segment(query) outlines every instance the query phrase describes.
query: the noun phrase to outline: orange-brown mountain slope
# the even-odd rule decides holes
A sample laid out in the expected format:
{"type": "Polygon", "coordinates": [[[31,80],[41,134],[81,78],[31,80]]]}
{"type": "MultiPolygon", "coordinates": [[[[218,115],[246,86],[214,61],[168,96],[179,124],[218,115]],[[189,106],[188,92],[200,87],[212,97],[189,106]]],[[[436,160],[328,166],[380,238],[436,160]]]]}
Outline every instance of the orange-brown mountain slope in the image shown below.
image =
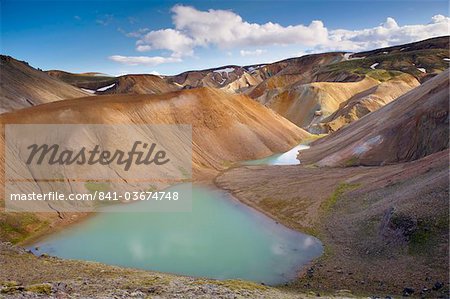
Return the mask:
{"type": "Polygon", "coordinates": [[[172,92],[159,95],[104,95],[96,97],[95,102],[88,97],[47,104],[2,115],[0,119],[2,123],[79,123],[84,124],[94,123],[117,124],[191,124],[193,140],[193,169],[194,173],[221,169],[229,163],[235,161],[259,158],[273,153],[287,150],[304,138],[308,138],[309,134],[269,109],[242,95],[236,95],[210,88],[197,89],[172,92]]]}

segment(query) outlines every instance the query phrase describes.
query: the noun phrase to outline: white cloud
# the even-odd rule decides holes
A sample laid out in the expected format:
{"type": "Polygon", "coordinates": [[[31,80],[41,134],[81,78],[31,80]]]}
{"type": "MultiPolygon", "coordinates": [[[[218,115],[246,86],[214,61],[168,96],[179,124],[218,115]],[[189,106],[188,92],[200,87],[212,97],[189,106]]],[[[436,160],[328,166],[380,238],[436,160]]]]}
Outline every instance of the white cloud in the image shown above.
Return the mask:
{"type": "Polygon", "coordinates": [[[137,46],[136,50],[142,52],[152,50],[170,50],[174,55],[179,56],[188,55],[192,55],[193,51],[194,43],[192,39],[178,31],[173,29],[164,29],[162,30],[152,31],[144,35],[145,36],[138,40],[136,44],[137,46]]]}
{"type": "Polygon", "coordinates": [[[183,61],[179,58],[175,57],[165,57],[155,56],[151,57],[147,56],[128,56],[114,55],[109,57],[110,60],[124,64],[133,66],[138,65],[149,65],[153,66],[165,63],[179,62],[183,61]]]}
{"type": "MultiPolygon", "coordinates": [[[[271,47],[281,45],[294,45],[311,52],[340,50],[345,51],[360,51],[416,41],[436,36],[449,35],[450,18],[442,15],[433,16],[430,23],[413,25],[399,25],[394,18],[388,17],[385,22],[376,27],[354,30],[340,29],[328,30],[320,19],[313,21],[308,25],[299,24],[286,26],[270,22],[262,24],[246,22],[240,15],[228,10],[213,10],[201,11],[189,6],[177,5],[172,8],[172,16],[173,28],[168,28],[150,31],[144,28],[135,32],[128,33],[128,36],[137,38],[136,50],[140,52],[159,50],[171,51],[169,57],[128,57],[112,60],[119,61],[131,61],[135,63],[156,64],[179,61],[182,56],[193,56],[195,49],[201,47],[205,48],[212,47],[229,50],[237,48],[254,47],[271,47]]],[[[259,55],[265,50],[259,49],[254,51],[240,50],[240,56],[259,55]]]]}
{"type": "Polygon", "coordinates": [[[325,44],[320,48],[338,50],[349,50],[358,51],[371,49],[406,43],[449,34],[450,18],[440,15],[432,16],[431,22],[427,24],[411,25],[400,26],[393,17],[388,17],[384,23],[372,28],[357,30],[349,30],[341,29],[330,31],[329,42],[325,44]]]}
{"type": "Polygon", "coordinates": [[[258,56],[262,54],[267,52],[267,50],[259,49],[257,49],[253,51],[251,50],[240,50],[240,55],[244,57],[247,56],[258,56]]]}
{"type": "Polygon", "coordinates": [[[137,41],[137,50],[142,51],[159,50],[163,49],[172,51],[173,54],[177,56],[192,55],[195,47],[202,47],[215,46],[222,49],[229,48],[233,48],[237,46],[280,45],[296,44],[297,43],[312,46],[318,45],[326,41],[327,35],[327,30],[321,21],[313,21],[309,26],[299,25],[284,27],[278,24],[270,22],[263,24],[249,23],[245,21],[238,15],[231,11],[223,10],[215,10],[201,11],[189,6],[176,5],[172,8],[174,28],[165,29],[149,32],[137,41]]]}

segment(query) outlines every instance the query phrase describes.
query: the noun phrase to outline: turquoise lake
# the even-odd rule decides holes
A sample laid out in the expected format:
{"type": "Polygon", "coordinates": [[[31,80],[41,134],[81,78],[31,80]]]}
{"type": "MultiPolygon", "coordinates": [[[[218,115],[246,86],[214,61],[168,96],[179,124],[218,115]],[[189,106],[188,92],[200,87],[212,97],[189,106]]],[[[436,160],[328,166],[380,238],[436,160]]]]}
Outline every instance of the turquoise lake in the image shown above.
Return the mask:
{"type": "Polygon", "coordinates": [[[265,158],[243,162],[242,164],[247,165],[295,165],[300,164],[300,162],[297,158],[298,152],[301,150],[308,149],[309,147],[308,145],[300,144],[290,150],[286,152],[272,155],[265,158]]]}
{"type": "MultiPolygon", "coordinates": [[[[86,260],[127,267],[218,279],[244,279],[272,285],[286,282],[295,278],[296,273],[301,267],[322,254],[323,248],[321,242],[314,237],[288,229],[262,214],[238,202],[227,193],[219,190],[193,184],[192,195],[192,212],[181,212],[151,213],[127,212],[131,205],[116,206],[117,212],[100,213],[80,223],[49,236],[30,247],[37,254],[45,253],[63,258],[86,260]]],[[[170,188],[174,190],[186,189],[186,184],[170,188]]],[[[148,202],[132,203],[135,212],[136,205],[144,205],[148,202]]]]}

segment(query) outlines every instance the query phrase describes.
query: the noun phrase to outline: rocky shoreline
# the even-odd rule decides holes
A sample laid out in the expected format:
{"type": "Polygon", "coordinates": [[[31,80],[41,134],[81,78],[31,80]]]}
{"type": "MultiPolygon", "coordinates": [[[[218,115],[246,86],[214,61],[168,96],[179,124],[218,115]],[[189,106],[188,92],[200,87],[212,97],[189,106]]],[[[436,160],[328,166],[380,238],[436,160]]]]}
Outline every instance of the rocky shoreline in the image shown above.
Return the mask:
{"type": "MultiPolygon", "coordinates": [[[[7,242],[0,242],[0,298],[225,298],[288,298],[316,298],[319,294],[314,292],[308,293],[299,293],[291,290],[277,288],[240,280],[227,280],[221,281],[202,278],[197,278],[111,266],[98,263],[72,260],[65,260],[46,255],[36,256],[26,249],[7,242]]],[[[334,298],[353,297],[349,291],[341,290],[333,294],[323,296],[320,298],[334,298]]]]}

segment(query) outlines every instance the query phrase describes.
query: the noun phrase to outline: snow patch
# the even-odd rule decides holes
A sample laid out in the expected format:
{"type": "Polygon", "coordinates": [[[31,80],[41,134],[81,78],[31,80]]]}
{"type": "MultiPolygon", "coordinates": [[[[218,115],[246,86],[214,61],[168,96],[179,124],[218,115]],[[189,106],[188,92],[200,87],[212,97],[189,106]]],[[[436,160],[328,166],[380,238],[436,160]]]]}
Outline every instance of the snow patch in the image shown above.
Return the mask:
{"type": "Polygon", "coordinates": [[[234,71],[236,69],[232,68],[226,68],[222,69],[215,70],[212,72],[221,73],[219,74],[226,73],[228,75],[229,73],[234,71]]]}
{"type": "Polygon", "coordinates": [[[360,155],[368,151],[376,145],[381,143],[382,139],[381,135],[376,135],[378,136],[373,137],[368,140],[357,146],[353,149],[353,154],[360,155]]]}
{"type": "Polygon", "coordinates": [[[423,73],[426,73],[426,69],[424,68],[416,68],[423,73]]]}
{"type": "Polygon", "coordinates": [[[377,65],[378,67],[379,63],[375,63],[370,66],[371,69],[375,69],[377,65]]]}
{"type": "Polygon", "coordinates": [[[345,54],[344,55],[344,60],[357,60],[366,58],[366,56],[356,57],[348,57],[354,54],[356,53],[347,53],[345,54]]]}
{"type": "Polygon", "coordinates": [[[106,86],[105,86],[101,88],[97,89],[97,91],[104,91],[108,90],[116,85],[116,83],[113,83],[113,84],[106,86]]]}
{"type": "Polygon", "coordinates": [[[344,53],[343,57],[343,61],[351,60],[355,60],[362,59],[366,58],[366,56],[356,57],[349,57],[351,56],[355,54],[356,53],[349,52],[351,53],[344,53]]]}
{"type": "Polygon", "coordinates": [[[345,53],[343,59],[344,60],[349,60],[351,55],[354,53],[345,53]]]}
{"type": "Polygon", "coordinates": [[[84,91],[92,94],[95,94],[96,91],[94,90],[82,88],[80,88],[84,91]]]}
{"type": "Polygon", "coordinates": [[[446,61],[450,62],[450,58],[443,58],[444,61],[446,61]]]}
{"type": "Polygon", "coordinates": [[[247,69],[249,70],[247,71],[252,72],[256,70],[266,66],[265,63],[264,65],[252,66],[247,69]]]}

